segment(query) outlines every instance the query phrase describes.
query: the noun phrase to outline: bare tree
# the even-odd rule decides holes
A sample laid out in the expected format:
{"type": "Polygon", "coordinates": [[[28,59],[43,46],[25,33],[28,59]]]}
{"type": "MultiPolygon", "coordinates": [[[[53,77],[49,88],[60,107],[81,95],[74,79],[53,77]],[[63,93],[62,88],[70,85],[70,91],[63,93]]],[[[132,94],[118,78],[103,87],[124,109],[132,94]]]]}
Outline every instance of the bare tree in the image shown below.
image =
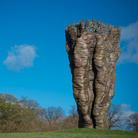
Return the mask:
{"type": "Polygon", "coordinates": [[[69,111],[69,115],[66,117],[65,118],[63,122],[63,127],[64,129],[68,129],[77,128],[78,126],[78,119],[79,115],[78,117],[77,107],[75,105],[71,105],[71,107],[69,111]]]}
{"type": "Polygon", "coordinates": [[[49,130],[55,130],[56,128],[57,126],[58,128],[57,124],[61,123],[62,119],[63,121],[64,115],[64,110],[60,107],[52,107],[54,106],[50,107],[47,108],[45,113],[44,116],[48,122],[49,126],[48,124],[49,130]]]}
{"type": "Polygon", "coordinates": [[[138,132],[138,113],[135,113],[131,115],[126,119],[127,130],[131,131],[135,131],[138,132]]]}
{"type": "Polygon", "coordinates": [[[118,128],[118,130],[121,126],[121,118],[123,114],[123,112],[121,112],[121,107],[122,106],[118,105],[111,104],[111,105],[108,110],[107,114],[107,118],[109,122],[109,129],[118,128]]]}
{"type": "Polygon", "coordinates": [[[71,109],[69,111],[69,115],[70,115],[74,118],[78,118],[78,116],[77,107],[75,105],[71,105],[71,109]]]}

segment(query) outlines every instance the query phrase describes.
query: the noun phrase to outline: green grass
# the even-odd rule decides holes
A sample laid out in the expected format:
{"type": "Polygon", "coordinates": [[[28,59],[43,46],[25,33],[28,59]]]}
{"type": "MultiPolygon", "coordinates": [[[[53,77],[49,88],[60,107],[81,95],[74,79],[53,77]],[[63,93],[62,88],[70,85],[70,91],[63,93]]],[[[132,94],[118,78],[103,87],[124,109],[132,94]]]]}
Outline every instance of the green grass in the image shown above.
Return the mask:
{"type": "Polygon", "coordinates": [[[138,138],[138,133],[136,132],[121,131],[117,130],[106,130],[90,129],[86,129],[82,128],[84,129],[72,129],[59,131],[55,131],[39,133],[6,133],[0,134],[0,138],[138,138]]]}

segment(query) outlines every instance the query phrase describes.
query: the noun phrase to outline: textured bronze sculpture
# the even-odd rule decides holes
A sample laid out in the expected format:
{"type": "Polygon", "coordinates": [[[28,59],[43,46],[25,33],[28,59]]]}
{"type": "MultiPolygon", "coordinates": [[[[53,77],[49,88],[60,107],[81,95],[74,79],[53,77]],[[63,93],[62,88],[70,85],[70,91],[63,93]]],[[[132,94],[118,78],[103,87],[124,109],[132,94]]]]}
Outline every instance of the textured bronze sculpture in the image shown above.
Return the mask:
{"type": "Polygon", "coordinates": [[[82,21],[73,25],[69,25],[65,30],[66,36],[66,50],[68,54],[72,76],[73,86],[73,93],[77,106],[79,117],[78,127],[80,128],[84,127],[87,128],[91,128],[108,129],[107,111],[110,105],[110,102],[114,95],[115,77],[116,77],[115,70],[115,66],[116,62],[120,55],[120,32],[121,32],[120,28],[114,27],[110,25],[105,25],[101,22],[93,21],[86,21],[85,23],[82,21]]]}

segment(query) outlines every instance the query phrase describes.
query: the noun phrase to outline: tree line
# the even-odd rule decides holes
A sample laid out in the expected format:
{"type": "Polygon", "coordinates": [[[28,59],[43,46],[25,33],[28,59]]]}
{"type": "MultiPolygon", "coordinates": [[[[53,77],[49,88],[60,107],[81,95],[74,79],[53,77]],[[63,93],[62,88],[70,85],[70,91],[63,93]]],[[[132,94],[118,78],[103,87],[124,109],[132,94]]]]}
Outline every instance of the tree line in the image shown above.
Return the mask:
{"type": "Polygon", "coordinates": [[[65,116],[65,114],[64,110],[60,107],[54,107],[42,108],[39,104],[39,103],[31,99],[27,99],[26,97],[21,97],[21,99],[17,99],[17,98],[10,94],[4,94],[0,93],[0,133],[20,132],[43,132],[47,131],[60,130],[72,128],[77,128],[78,116],[77,111],[75,106],[71,106],[71,108],[68,116],[65,116]]]}
{"type": "MultiPolygon", "coordinates": [[[[69,129],[78,127],[78,115],[76,106],[74,105],[71,106],[67,117],[62,107],[58,107],[50,106],[52,107],[42,108],[39,104],[39,103],[31,99],[27,99],[26,97],[22,97],[19,99],[10,94],[6,94],[0,93],[0,133],[22,132],[41,132],[59,130],[69,129]]],[[[108,117],[110,130],[115,128],[120,129],[121,119],[122,114],[120,111],[120,106],[116,105],[111,105],[109,110],[108,111],[108,117]]],[[[127,130],[138,131],[138,114],[136,113],[127,118],[126,125],[129,129],[127,130]]]]}

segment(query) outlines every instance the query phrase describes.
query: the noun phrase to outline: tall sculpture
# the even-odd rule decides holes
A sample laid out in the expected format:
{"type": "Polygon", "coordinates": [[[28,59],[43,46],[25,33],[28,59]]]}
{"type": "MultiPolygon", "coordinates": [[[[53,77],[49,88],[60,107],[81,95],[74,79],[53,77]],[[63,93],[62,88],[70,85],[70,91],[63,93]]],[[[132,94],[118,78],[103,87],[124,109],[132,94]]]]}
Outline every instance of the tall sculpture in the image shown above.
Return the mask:
{"type": "Polygon", "coordinates": [[[120,55],[120,32],[121,32],[120,28],[114,27],[110,25],[104,25],[103,22],[98,22],[93,20],[91,21],[86,21],[85,23],[82,21],[73,25],[69,25],[65,30],[66,36],[66,50],[68,54],[72,76],[73,88],[73,95],[77,104],[77,108],[79,116],[79,120],[78,125],[79,128],[91,128],[108,129],[109,127],[107,116],[107,111],[111,103],[110,102],[114,95],[115,79],[116,76],[115,71],[115,66],[116,62],[120,55]]]}

